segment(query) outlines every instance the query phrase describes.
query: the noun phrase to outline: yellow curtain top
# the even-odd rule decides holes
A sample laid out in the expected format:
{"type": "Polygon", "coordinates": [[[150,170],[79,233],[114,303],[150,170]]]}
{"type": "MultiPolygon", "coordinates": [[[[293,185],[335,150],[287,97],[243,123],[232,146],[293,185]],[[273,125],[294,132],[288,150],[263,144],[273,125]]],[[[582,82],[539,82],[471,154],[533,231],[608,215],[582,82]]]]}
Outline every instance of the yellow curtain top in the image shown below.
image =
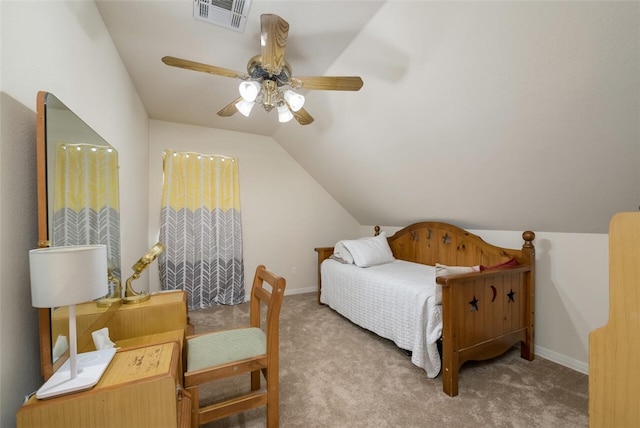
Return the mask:
{"type": "Polygon", "coordinates": [[[165,184],[162,198],[163,206],[169,206],[174,209],[186,208],[192,211],[202,207],[211,210],[216,208],[225,211],[232,209],[240,210],[240,204],[238,178],[238,164],[236,158],[226,156],[166,150],[163,153],[163,167],[165,184]]]}

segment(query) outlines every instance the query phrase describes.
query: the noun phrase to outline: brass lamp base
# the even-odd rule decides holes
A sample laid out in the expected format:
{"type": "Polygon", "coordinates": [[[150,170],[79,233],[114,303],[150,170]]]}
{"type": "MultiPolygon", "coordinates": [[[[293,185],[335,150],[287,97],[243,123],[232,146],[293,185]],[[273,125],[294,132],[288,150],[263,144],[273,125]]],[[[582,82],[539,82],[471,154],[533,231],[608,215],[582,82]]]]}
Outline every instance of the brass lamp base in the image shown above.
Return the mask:
{"type": "Polygon", "coordinates": [[[136,304],[148,301],[150,298],[150,294],[146,292],[136,292],[132,286],[132,282],[140,277],[141,272],[152,262],[156,259],[156,257],[164,251],[165,247],[161,242],[158,242],[133,266],[134,274],[126,280],[125,296],[122,300],[124,304],[136,304]]]}
{"type": "Polygon", "coordinates": [[[122,301],[122,297],[105,297],[96,301],[97,307],[102,308],[107,308],[113,305],[122,301]]]}
{"type": "Polygon", "coordinates": [[[134,295],[130,296],[126,296],[121,300],[125,304],[135,304],[142,303],[146,301],[150,300],[150,294],[149,294],[145,292],[141,292],[141,293],[134,295]]]}
{"type": "Polygon", "coordinates": [[[108,281],[115,284],[115,289],[108,295],[104,297],[97,300],[96,303],[99,308],[107,308],[119,302],[123,299],[121,297],[122,293],[121,284],[120,280],[112,275],[112,272],[109,272],[108,281]]]}

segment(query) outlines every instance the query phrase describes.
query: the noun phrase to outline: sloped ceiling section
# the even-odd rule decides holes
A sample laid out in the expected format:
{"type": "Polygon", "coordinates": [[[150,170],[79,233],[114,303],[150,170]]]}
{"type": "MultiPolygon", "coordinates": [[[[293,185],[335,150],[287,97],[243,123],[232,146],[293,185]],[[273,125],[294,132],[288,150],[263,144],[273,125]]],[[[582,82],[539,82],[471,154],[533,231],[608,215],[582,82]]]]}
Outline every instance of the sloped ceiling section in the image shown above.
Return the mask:
{"type": "Polygon", "coordinates": [[[640,203],[640,17],[638,3],[530,2],[387,2],[326,73],[335,75],[352,69],[353,64],[382,64],[362,69],[365,85],[359,94],[313,94],[308,97],[309,108],[323,106],[315,128],[280,127],[274,136],[360,223],[402,226],[421,219],[446,220],[473,229],[526,230],[557,232],[607,233],[610,218],[616,212],[638,210],[640,203]]]}
{"type": "Polygon", "coordinates": [[[243,34],[192,19],[192,1],[127,1],[97,0],[97,5],[151,118],[272,136],[362,225],[402,226],[423,219],[451,221],[465,228],[559,232],[607,233],[610,217],[616,212],[638,210],[640,199],[640,2],[617,2],[254,1],[243,34]],[[295,75],[361,75],[365,85],[360,92],[308,91],[305,107],[316,120],[312,125],[279,124],[274,114],[255,109],[251,117],[218,118],[215,113],[237,96],[237,80],[164,66],[159,59],[167,54],[244,72],[247,60],[259,52],[259,14],[276,13],[291,23],[286,55],[295,75]]]}

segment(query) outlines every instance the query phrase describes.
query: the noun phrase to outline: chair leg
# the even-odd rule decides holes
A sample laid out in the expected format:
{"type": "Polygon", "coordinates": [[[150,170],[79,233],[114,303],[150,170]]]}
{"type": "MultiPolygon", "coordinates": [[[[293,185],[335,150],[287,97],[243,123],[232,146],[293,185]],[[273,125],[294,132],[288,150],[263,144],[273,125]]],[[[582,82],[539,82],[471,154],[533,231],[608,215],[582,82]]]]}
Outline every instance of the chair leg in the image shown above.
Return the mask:
{"type": "Polygon", "coordinates": [[[266,407],[267,419],[267,428],[278,428],[279,424],[279,386],[278,371],[267,369],[265,373],[267,388],[267,403],[266,407]]]}
{"type": "Polygon", "coordinates": [[[197,385],[195,387],[187,388],[187,392],[191,395],[191,428],[199,428],[199,391],[197,385]]]}

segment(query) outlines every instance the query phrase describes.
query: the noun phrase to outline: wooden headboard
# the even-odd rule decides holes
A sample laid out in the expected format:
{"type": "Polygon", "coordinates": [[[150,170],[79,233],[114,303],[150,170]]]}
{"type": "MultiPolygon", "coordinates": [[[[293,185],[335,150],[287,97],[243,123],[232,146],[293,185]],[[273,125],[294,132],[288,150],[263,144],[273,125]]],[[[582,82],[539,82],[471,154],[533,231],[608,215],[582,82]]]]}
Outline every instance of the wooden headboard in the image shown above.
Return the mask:
{"type": "MultiPolygon", "coordinates": [[[[514,258],[522,265],[533,265],[535,261],[533,241],[535,237],[534,231],[526,231],[522,234],[524,242],[522,250],[498,247],[488,243],[478,236],[456,226],[440,222],[420,222],[408,226],[398,231],[392,236],[388,237],[388,241],[395,258],[399,259],[433,266],[437,263],[453,266],[470,266],[479,265],[492,266],[514,258]]],[[[379,235],[380,227],[375,226],[375,235],[379,235]]]]}

